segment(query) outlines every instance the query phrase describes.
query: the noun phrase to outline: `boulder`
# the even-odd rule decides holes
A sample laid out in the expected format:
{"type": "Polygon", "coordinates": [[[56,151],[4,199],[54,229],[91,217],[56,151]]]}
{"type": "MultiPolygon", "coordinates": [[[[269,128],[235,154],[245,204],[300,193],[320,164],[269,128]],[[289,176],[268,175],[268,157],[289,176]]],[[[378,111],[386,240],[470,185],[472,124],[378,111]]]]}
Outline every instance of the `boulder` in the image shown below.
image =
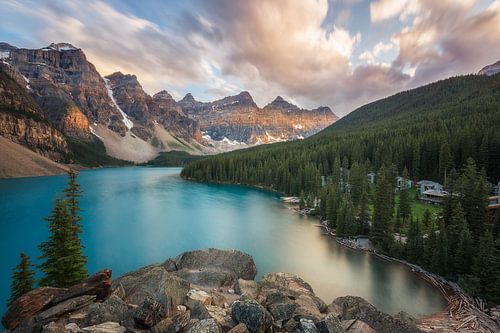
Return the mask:
{"type": "Polygon", "coordinates": [[[135,310],[133,318],[135,323],[138,327],[147,328],[151,328],[164,319],[171,313],[171,305],[169,300],[166,296],[162,299],[156,299],[151,297],[147,297],[144,301],[142,305],[135,310]]]}
{"type": "Polygon", "coordinates": [[[206,308],[201,302],[196,300],[188,299],[185,304],[190,310],[191,312],[191,318],[200,320],[205,319],[211,318],[210,314],[206,308]]]}
{"type": "Polygon", "coordinates": [[[403,333],[422,333],[419,329],[402,321],[382,312],[378,310],[371,304],[362,298],[350,296],[336,298],[328,307],[328,310],[339,314],[342,320],[342,321],[356,319],[365,323],[377,332],[386,333],[392,332],[403,333]]]}
{"type": "Polygon", "coordinates": [[[312,320],[306,319],[300,319],[297,332],[304,333],[319,333],[317,328],[312,320]]]}
{"type": "Polygon", "coordinates": [[[151,297],[155,298],[162,297],[166,295],[172,297],[174,305],[183,304],[186,300],[187,294],[191,288],[189,282],[178,277],[171,273],[167,272],[163,266],[159,265],[151,265],[143,268],[137,271],[126,274],[113,282],[112,287],[113,293],[122,298],[125,302],[137,305],[142,304],[147,297],[151,297]]]}
{"type": "Polygon", "coordinates": [[[40,287],[29,292],[16,299],[8,308],[2,320],[3,325],[8,329],[12,330],[18,326],[23,321],[31,317],[40,312],[50,304],[54,298],[65,291],[65,289],[46,287],[40,287]]]}
{"type": "Polygon", "coordinates": [[[337,314],[335,313],[330,313],[322,320],[316,323],[319,333],[343,333],[345,332],[342,326],[337,314]]]}
{"type": "MultiPolygon", "coordinates": [[[[367,324],[359,320],[358,320],[352,319],[354,320],[346,320],[341,322],[342,327],[345,331],[347,333],[377,333],[377,331],[376,331],[367,324]]],[[[394,333],[397,333],[397,331],[394,331],[394,333]]]]}
{"type": "Polygon", "coordinates": [[[230,330],[229,329],[228,333],[249,333],[249,332],[245,324],[244,323],[240,323],[234,327],[230,330]]]}
{"type": "Polygon", "coordinates": [[[217,322],[213,319],[205,319],[199,321],[195,323],[187,329],[186,333],[222,333],[221,329],[217,322]]]}
{"type": "Polygon", "coordinates": [[[295,296],[302,295],[314,295],[313,289],[309,284],[299,277],[295,275],[287,273],[270,273],[265,275],[258,283],[259,288],[263,291],[270,290],[278,290],[287,292],[291,295],[295,296]]]}
{"type": "Polygon", "coordinates": [[[248,280],[252,280],[255,278],[257,271],[253,258],[249,255],[237,250],[207,249],[209,250],[199,250],[186,252],[178,256],[175,261],[177,270],[173,273],[197,285],[218,287],[223,286],[232,286],[240,278],[248,280]]]}
{"type": "Polygon", "coordinates": [[[85,333],[124,333],[126,332],[126,328],[115,322],[104,322],[106,323],[101,323],[101,324],[83,328],[82,331],[85,333]]]}
{"type": "Polygon", "coordinates": [[[115,295],[111,295],[108,299],[101,303],[92,303],[88,308],[87,323],[89,326],[99,324],[106,322],[121,322],[123,319],[125,314],[128,310],[128,306],[122,299],[115,295]]]}
{"type": "Polygon", "coordinates": [[[98,272],[84,281],[78,284],[71,287],[66,291],[54,297],[51,303],[56,304],[64,301],[68,299],[84,295],[95,295],[97,301],[104,300],[109,296],[111,288],[112,280],[112,270],[106,269],[98,272]]]}
{"type": "Polygon", "coordinates": [[[324,318],[325,315],[321,313],[320,308],[319,310],[318,305],[315,301],[310,295],[301,295],[294,301],[297,307],[293,315],[295,319],[303,318],[312,320],[315,322],[319,321],[324,318]]]}
{"type": "Polygon", "coordinates": [[[294,313],[298,306],[292,299],[280,291],[276,291],[268,294],[264,303],[267,308],[273,317],[275,322],[280,321],[285,322],[292,318],[294,313]]]}
{"type": "Polygon", "coordinates": [[[171,317],[164,319],[157,324],[151,328],[151,333],[177,333],[182,329],[187,326],[190,320],[190,313],[189,309],[184,311],[178,311],[171,317]]]}
{"type": "Polygon", "coordinates": [[[238,279],[235,284],[234,287],[235,292],[240,295],[250,297],[248,298],[256,299],[258,295],[258,285],[256,281],[252,280],[250,280],[238,279]]]}
{"type": "Polygon", "coordinates": [[[237,323],[244,323],[247,327],[250,332],[255,333],[260,333],[264,332],[271,327],[272,323],[272,317],[266,309],[261,305],[255,301],[250,299],[242,300],[234,302],[231,308],[231,315],[233,320],[237,323]]]}

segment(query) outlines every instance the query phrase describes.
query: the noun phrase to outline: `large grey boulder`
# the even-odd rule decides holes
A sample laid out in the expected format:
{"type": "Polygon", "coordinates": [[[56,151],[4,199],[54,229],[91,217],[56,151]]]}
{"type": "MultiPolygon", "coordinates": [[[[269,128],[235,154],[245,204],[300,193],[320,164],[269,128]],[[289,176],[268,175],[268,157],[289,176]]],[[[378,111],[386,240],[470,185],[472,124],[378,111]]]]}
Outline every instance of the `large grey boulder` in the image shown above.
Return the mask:
{"type": "Polygon", "coordinates": [[[211,249],[186,252],[178,256],[175,261],[177,270],[173,273],[194,284],[204,286],[212,286],[216,287],[225,286],[233,286],[235,282],[239,279],[253,280],[257,273],[255,262],[251,256],[238,250],[224,250],[211,248],[211,249]]]}
{"type": "Polygon", "coordinates": [[[362,321],[368,325],[378,333],[421,333],[422,331],[415,327],[380,311],[361,297],[347,296],[337,298],[328,306],[328,310],[339,314],[342,320],[342,321],[356,319],[362,321]]]}
{"type": "Polygon", "coordinates": [[[115,295],[111,295],[108,299],[101,303],[93,303],[88,307],[87,312],[87,322],[88,326],[100,324],[106,322],[121,322],[124,318],[125,315],[128,310],[128,306],[122,299],[115,295]]]}
{"type": "Polygon", "coordinates": [[[112,285],[113,294],[119,296],[127,303],[138,305],[142,304],[147,297],[160,298],[167,295],[172,298],[174,305],[184,304],[186,296],[190,289],[190,284],[185,280],[180,278],[172,273],[168,272],[162,265],[152,265],[124,275],[114,281],[112,285]]]}
{"type": "Polygon", "coordinates": [[[222,331],[220,327],[215,320],[210,318],[211,319],[207,319],[201,320],[197,322],[192,325],[187,329],[186,333],[222,333],[222,331]]]}
{"type": "Polygon", "coordinates": [[[235,301],[231,308],[231,315],[233,320],[237,323],[244,323],[247,327],[250,332],[255,333],[262,333],[271,327],[272,323],[272,317],[270,313],[261,305],[257,302],[253,300],[249,299],[235,301]]]}
{"type": "Polygon", "coordinates": [[[301,278],[295,275],[287,273],[268,273],[258,283],[259,290],[258,301],[265,304],[272,313],[276,315],[281,312],[280,318],[287,314],[283,320],[290,319],[287,312],[292,309],[291,303],[294,304],[293,309],[294,311],[292,317],[298,321],[301,319],[309,319],[316,322],[322,319],[325,315],[327,308],[326,304],[319,298],[315,295],[311,286],[301,278]]]}

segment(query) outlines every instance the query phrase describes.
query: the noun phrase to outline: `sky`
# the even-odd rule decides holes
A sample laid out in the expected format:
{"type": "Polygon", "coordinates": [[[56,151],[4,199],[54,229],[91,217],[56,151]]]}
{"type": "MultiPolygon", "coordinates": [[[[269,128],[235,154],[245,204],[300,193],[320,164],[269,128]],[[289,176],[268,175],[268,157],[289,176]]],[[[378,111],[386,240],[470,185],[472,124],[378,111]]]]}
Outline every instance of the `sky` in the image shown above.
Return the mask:
{"type": "Polygon", "coordinates": [[[208,101],[236,94],[244,90],[249,91],[259,106],[264,106],[279,95],[302,107],[330,106],[338,116],[344,116],[361,105],[390,95],[447,77],[478,72],[484,66],[500,60],[500,0],[230,0],[136,1],[6,0],[0,0],[0,40],[18,47],[41,48],[53,42],[68,42],[84,50],[87,57],[103,76],[118,71],[128,74],[135,74],[146,91],[151,94],[166,88],[177,100],[190,91],[197,100],[208,101]]]}

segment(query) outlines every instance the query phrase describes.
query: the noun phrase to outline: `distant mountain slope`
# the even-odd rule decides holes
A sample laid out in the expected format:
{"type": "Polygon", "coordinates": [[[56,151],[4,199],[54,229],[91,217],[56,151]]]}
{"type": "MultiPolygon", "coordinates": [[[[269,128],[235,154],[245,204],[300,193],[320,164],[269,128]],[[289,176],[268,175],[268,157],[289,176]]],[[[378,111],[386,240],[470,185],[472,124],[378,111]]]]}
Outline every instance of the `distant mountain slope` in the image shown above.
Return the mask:
{"type": "Polygon", "coordinates": [[[312,110],[301,109],[278,96],[275,101],[262,108],[258,107],[249,93],[244,91],[237,95],[226,97],[217,101],[206,103],[196,101],[191,94],[187,94],[179,103],[185,114],[198,121],[207,140],[224,141],[240,146],[285,141],[307,137],[319,131],[334,122],[337,118],[330,108],[322,107],[312,110]]]}
{"type": "MultiPolygon", "coordinates": [[[[106,153],[116,158],[136,162],[142,162],[152,159],[161,152],[179,150],[197,155],[210,154],[247,147],[258,144],[291,140],[307,137],[319,131],[335,121],[336,117],[329,108],[323,107],[313,110],[302,110],[279,99],[262,109],[257,107],[249,93],[245,92],[235,96],[230,96],[214,102],[204,103],[196,101],[190,94],[177,103],[167,91],[161,91],[151,96],[144,91],[136,76],[117,72],[102,78],[92,63],[88,61],[83,50],[68,43],[54,43],[39,49],[19,48],[0,41],[0,68],[25,89],[34,99],[48,122],[73,140],[79,141],[78,146],[89,145],[85,151],[92,152],[95,139],[104,142],[106,153]]],[[[107,160],[100,155],[93,160],[107,160]]]]}
{"type": "Polygon", "coordinates": [[[478,74],[481,75],[487,75],[489,76],[494,75],[498,73],[500,73],[500,60],[495,63],[487,66],[486,66],[479,71],[478,74]]]}
{"type": "Polygon", "coordinates": [[[407,167],[413,180],[426,179],[443,180],[445,169],[461,168],[468,157],[474,158],[480,166],[484,167],[490,180],[496,182],[500,177],[500,89],[500,76],[469,75],[451,78],[392,96],[363,106],[311,138],[301,141],[264,146],[208,158],[188,165],[183,171],[183,176],[202,180],[244,183],[270,187],[289,194],[299,194],[301,190],[314,193],[318,190],[320,175],[330,175],[342,166],[349,167],[354,163],[369,163],[369,167],[376,171],[383,164],[387,165],[394,164],[400,172],[407,167]]]}
{"type": "Polygon", "coordinates": [[[0,178],[22,177],[51,175],[63,173],[68,170],[68,167],[53,161],[21,145],[11,141],[4,137],[0,136],[0,178]]]}

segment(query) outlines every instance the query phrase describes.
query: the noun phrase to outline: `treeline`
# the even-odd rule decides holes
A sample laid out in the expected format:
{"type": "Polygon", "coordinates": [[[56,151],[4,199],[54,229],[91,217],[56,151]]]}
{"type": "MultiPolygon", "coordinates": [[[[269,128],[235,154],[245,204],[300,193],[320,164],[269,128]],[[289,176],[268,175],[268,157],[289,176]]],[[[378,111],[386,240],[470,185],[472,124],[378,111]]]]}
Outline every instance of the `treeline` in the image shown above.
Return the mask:
{"type": "Polygon", "coordinates": [[[42,276],[38,281],[35,277],[35,266],[24,252],[20,252],[20,263],[15,267],[12,275],[11,292],[8,305],[24,294],[32,290],[38,282],[39,287],[46,286],[62,288],[67,288],[80,282],[88,276],[86,266],[87,260],[83,253],[83,246],[80,239],[82,228],[79,202],[82,192],[77,181],[77,172],[71,169],[68,173],[68,184],[64,191],[64,196],[56,196],[52,212],[46,219],[49,230],[49,238],[38,246],[42,254],[37,258],[42,261],[37,267],[40,271],[42,276]]]}
{"type": "Polygon", "coordinates": [[[500,122],[500,75],[490,77],[471,75],[445,80],[372,103],[358,109],[317,135],[306,140],[262,146],[214,156],[188,165],[182,172],[182,176],[202,181],[216,181],[265,186],[289,195],[298,195],[303,191],[307,193],[317,193],[320,186],[320,175],[331,176],[339,166],[348,169],[355,163],[368,163],[371,170],[376,171],[383,165],[395,165],[399,173],[406,167],[412,180],[428,179],[444,182],[445,173],[453,168],[458,169],[466,163],[467,158],[471,157],[485,170],[490,181],[498,181],[500,177],[500,133],[498,129],[500,122]]]}
{"type": "Polygon", "coordinates": [[[301,195],[301,206],[315,207],[314,212],[326,220],[339,236],[369,235],[377,250],[415,263],[455,281],[471,293],[496,302],[500,302],[500,212],[495,216],[494,224],[489,224],[486,212],[486,199],[492,190],[488,182],[497,182],[500,178],[500,74],[492,77],[471,75],[444,80],[372,103],[358,109],[314,137],[305,140],[264,146],[219,155],[189,164],[182,172],[182,176],[200,181],[237,183],[268,187],[289,195],[301,195]],[[421,221],[412,216],[408,187],[402,186],[397,205],[395,190],[397,175],[414,180],[428,179],[445,183],[452,194],[446,199],[441,216],[435,217],[427,212],[421,221]],[[370,170],[378,173],[375,187],[368,183],[367,174],[370,170]]]}

